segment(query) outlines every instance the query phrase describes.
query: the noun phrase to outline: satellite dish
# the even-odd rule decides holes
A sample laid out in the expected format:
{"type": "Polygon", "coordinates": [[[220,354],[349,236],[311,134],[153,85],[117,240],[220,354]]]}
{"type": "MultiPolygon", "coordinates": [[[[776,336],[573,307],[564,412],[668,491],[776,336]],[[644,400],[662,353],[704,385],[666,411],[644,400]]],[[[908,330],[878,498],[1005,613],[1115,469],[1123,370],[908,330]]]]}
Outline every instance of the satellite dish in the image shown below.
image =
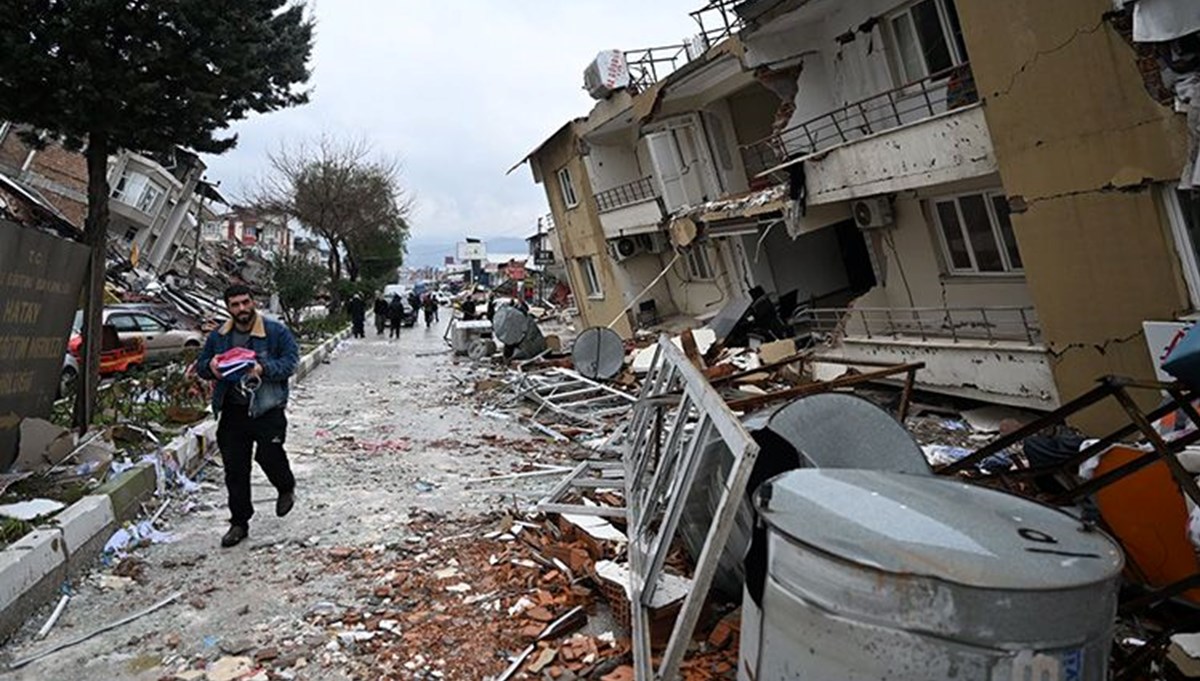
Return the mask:
{"type": "Polygon", "coordinates": [[[526,336],[529,319],[519,310],[512,306],[502,306],[495,311],[493,319],[493,336],[506,346],[513,346],[519,344],[526,336]]]}
{"type": "Polygon", "coordinates": [[[692,219],[686,217],[682,217],[673,221],[670,225],[668,229],[672,243],[677,247],[686,247],[693,243],[697,237],[699,232],[697,225],[692,219]]]}
{"type": "Polygon", "coordinates": [[[624,365],[625,351],[623,342],[616,332],[606,327],[593,327],[582,332],[575,342],[572,353],[575,370],[585,377],[598,380],[610,379],[618,374],[624,365]]]}

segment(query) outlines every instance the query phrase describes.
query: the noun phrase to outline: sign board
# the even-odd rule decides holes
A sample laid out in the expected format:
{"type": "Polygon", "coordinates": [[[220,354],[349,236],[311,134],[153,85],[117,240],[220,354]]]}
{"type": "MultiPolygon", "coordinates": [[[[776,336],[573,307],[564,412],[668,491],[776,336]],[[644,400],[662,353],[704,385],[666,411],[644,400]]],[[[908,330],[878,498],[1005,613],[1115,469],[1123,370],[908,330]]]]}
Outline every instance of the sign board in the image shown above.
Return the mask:
{"type": "Polygon", "coordinates": [[[89,252],[86,246],[0,219],[0,472],[7,470],[17,456],[20,421],[27,417],[47,418],[50,414],[57,391],[71,325],[79,302],[81,288],[87,268],[89,252]]]}
{"type": "Polygon", "coordinates": [[[555,259],[553,251],[549,250],[537,250],[534,257],[534,264],[541,266],[550,265],[554,263],[555,259]]]}
{"type": "Polygon", "coordinates": [[[475,260],[486,260],[486,244],[479,242],[461,242],[457,244],[457,258],[459,262],[465,262],[475,260]]]}
{"type": "Polygon", "coordinates": [[[513,259],[507,264],[505,270],[506,274],[509,279],[518,281],[526,279],[526,271],[525,262],[513,259]]]}
{"type": "Polygon", "coordinates": [[[1143,321],[1143,328],[1145,337],[1157,380],[1165,382],[1173,382],[1175,379],[1161,368],[1162,362],[1165,358],[1166,352],[1173,345],[1177,335],[1189,327],[1191,323],[1175,322],[1143,321]]]}

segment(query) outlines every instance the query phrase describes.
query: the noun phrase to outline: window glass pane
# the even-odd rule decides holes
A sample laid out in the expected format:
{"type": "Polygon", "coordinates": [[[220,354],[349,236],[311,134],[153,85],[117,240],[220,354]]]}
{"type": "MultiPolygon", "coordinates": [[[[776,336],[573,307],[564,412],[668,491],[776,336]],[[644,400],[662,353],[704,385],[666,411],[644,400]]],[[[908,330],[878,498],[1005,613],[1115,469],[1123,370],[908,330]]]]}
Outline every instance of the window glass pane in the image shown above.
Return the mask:
{"type": "Polygon", "coordinates": [[[949,22],[950,33],[953,37],[958,51],[959,58],[956,62],[964,62],[969,60],[961,25],[954,0],[944,0],[944,5],[949,22]]]}
{"type": "Polygon", "coordinates": [[[966,242],[963,236],[954,201],[946,201],[936,203],[939,222],[947,247],[952,269],[959,270],[970,270],[972,265],[966,242]]]}
{"type": "Polygon", "coordinates": [[[959,202],[971,247],[975,255],[977,267],[980,272],[1004,272],[1003,263],[983,195],[972,195],[959,198],[959,202]]]}
{"type": "Polygon", "coordinates": [[[165,331],[164,326],[157,320],[151,317],[143,315],[137,316],[138,325],[142,331],[155,332],[160,332],[165,331]]]}
{"type": "Polygon", "coordinates": [[[1011,223],[1009,206],[1004,196],[993,196],[992,200],[1002,239],[1012,268],[1018,270],[1023,269],[1023,265],[1011,223]]]}
{"type": "Polygon", "coordinates": [[[119,331],[136,331],[138,326],[131,315],[111,315],[106,323],[113,326],[119,331]]]}
{"type": "Polygon", "coordinates": [[[929,74],[937,73],[953,66],[949,47],[946,40],[938,10],[936,0],[924,0],[911,8],[911,12],[916,29],[925,63],[929,74]]]}
{"type": "Polygon", "coordinates": [[[899,53],[904,79],[908,81],[913,81],[921,78],[926,75],[920,53],[920,49],[915,36],[910,15],[906,12],[892,20],[893,33],[897,42],[897,49],[899,53]]]}

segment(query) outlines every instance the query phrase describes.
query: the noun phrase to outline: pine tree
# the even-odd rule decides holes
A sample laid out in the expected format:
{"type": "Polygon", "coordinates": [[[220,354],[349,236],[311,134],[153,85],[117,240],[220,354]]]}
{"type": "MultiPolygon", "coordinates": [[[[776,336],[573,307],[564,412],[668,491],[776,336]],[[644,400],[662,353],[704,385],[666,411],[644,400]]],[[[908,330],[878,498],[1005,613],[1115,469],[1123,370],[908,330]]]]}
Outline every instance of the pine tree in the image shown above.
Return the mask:
{"type": "Polygon", "coordinates": [[[302,3],[277,0],[0,0],[0,120],[26,124],[60,139],[68,147],[84,150],[88,169],[88,211],[84,234],[91,251],[84,319],[84,364],[76,411],[76,426],[87,427],[93,416],[99,366],[100,328],[108,219],[107,159],[120,149],[161,154],[179,146],[198,152],[220,154],[236,145],[236,136],[221,134],[228,125],[253,113],[264,113],[304,103],[315,28],[302,3]]]}

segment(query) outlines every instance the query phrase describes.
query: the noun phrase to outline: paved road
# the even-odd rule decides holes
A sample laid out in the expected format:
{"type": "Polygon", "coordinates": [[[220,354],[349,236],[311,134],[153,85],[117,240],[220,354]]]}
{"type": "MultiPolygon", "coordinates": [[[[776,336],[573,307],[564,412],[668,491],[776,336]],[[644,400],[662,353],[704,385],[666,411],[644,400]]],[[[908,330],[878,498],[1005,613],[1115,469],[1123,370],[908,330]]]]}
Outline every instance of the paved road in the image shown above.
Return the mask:
{"type": "MultiPolygon", "coordinates": [[[[405,329],[398,342],[370,336],[344,343],[330,364],[320,367],[296,389],[291,407],[288,448],[298,481],[297,507],[283,520],[273,516],[275,493],[257,467],[254,474],[256,513],[247,542],[230,550],[218,547],[227,519],[220,467],[210,464],[204,471],[204,490],[185,499],[175,499],[163,518],[175,541],[139,549],[134,556],[143,562],[139,582],[107,589],[98,580],[111,581],[112,568],[98,568],[82,581],[64,616],[45,641],[30,640],[49,610],[36,614],[0,654],[9,660],[34,653],[141,609],[180,589],[184,598],[162,610],[0,678],[95,681],[114,679],[157,680],[222,657],[221,647],[238,638],[312,660],[327,643],[327,637],[302,620],[314,604],[347,598],[344,576],[324,569],[332,547],[366,547],[413,541],[407,523],[428,511],[459,518],[494,510],[503,500],[465,485],[466,478],[510,472],[519,461],[530,459],[529,435],[512,422],[478,417],[467,396],[470,384],[454,380],[466,367],[455,364],[442,339],[444,327],[405,329]]],[[[312,664],[295,670],[296,679],[348,679],[339,669],[312,664]]]]}

